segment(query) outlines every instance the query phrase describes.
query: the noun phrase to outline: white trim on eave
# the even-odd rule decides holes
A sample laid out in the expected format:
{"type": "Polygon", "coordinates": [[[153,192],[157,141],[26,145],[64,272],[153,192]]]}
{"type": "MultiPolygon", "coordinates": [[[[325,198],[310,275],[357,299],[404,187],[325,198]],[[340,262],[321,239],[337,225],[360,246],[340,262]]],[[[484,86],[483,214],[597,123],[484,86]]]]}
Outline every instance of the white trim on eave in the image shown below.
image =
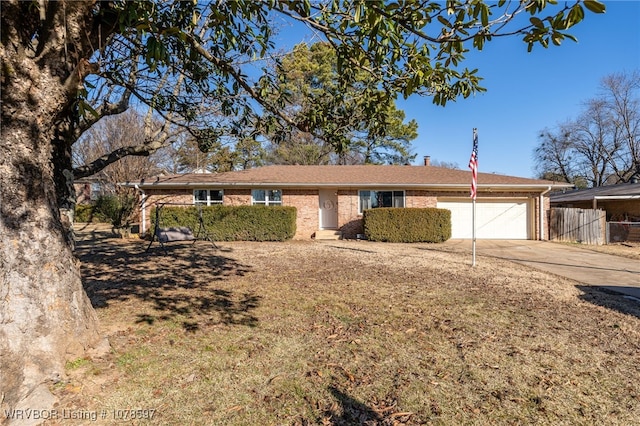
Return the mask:
{"type": "Polygon", "coordinates": [[[594,196],[593,199],[598,200],[621,200],[636,199],[640,199],[640,195],[620,195],[616,196],[594,196]]]}
{"type": "MultiPolygon", "coordinates": [[[[132,187],[137,184],[141,188],[146,190],[151,189],[191,189],[216,187],[225,188],[284,188],[288,189],[299,188],[327,188],[350,189],[365,189],[369,188],[382,189],[388,188],[434,190],[469,190],[469,184],[426,184],[404,183],[397,184],[381,183],[350,183],[346,184],[338,183],[293,183],[271,182],[259,182],[255,183],[245,182],[215,182],[197,183],[193,182],[183,183],[169,183],[165,182],[151,183],[135,183],[128,182],[119,184],[122,186],[132,187]]],[[[522,191],[547,192],[550,186],[547,184],[478,184],[478,190],[484,192],[522,191]]],[[[554,185],[551,187],[564,187],[561,185],[554,185]]]]}

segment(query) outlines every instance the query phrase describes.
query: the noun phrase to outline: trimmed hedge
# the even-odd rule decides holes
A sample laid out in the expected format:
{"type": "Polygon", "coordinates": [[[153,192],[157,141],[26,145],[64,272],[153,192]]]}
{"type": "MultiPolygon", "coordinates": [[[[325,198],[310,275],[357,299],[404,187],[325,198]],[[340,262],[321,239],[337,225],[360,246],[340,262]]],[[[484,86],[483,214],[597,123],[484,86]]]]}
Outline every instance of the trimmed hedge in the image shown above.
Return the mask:
{"type": "MultiPolygon", "coordinates": [[[[294,237],[296,229],[296,208],[288,206],[232,206],[217,205],[202,207],[203,222],[210,237],[215,241],[285,241],[294,237]]],[[[197,207],[162,207],[159,220],[161,227],[190,227],[194,234],[198,232],[199,227],[197,207]]],[[[155,207],[151,211],[152,230],[155,225],[155,207]]]]}
{"type": "Polygon", "coordinates": [[[110,219],[95,208],[97,207],[93,204],[76,204],[75,209],[74,217],[74,221],[80,223],[110,223],[110,219]]]}
{"type": "Polygon", "coordinates": [[[375,241],[411,243],[416,242],[443,242],[451,238],[451,212],[445,209],[429,208],[378,208],[365,210],[363,216],[365,235],[368,240],[375,241]]]}

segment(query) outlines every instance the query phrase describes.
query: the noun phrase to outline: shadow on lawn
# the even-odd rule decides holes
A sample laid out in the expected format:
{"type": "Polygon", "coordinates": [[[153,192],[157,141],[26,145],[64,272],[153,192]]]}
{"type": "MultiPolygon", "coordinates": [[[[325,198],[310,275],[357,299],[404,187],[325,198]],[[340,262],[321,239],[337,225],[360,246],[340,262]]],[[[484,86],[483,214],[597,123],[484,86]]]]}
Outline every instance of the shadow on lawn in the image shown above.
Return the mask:
{"type": "Polygon", "coordinates": [[[82,276],[84,287],[95,308],[113,307],[115,303],[138,299],[141,303],[136,322],[152,324],[160,320],[180,320],[186,331],[194,332],[204,325],[215,324],[257,326],[258,319],[250,313],[259,305],[260,297],[252,292],[235,292],[225,287],[224,281],[235,276],[243,276],[251,271],[251,267],[240,263],[227,255],[229,251],[217,250],[206,242],[175,244],[168,248],[168,257],[159,245],[146,253],[144,241],[110,240],[100,240],[78,244],[76,253],[82,263],[82,276]]]}
{"type": "Polygon", "coordinates": [[[347,394],[332,386],[329,389],[339,405],[341,409],[341,413],[335,412],[329,412],[325,413],[336,426],[345,426],[357,424],[361,425],[368,424],[379,424],[383,420],[382,416],[371,408],[355,399],[347,394]]]}
{"type": "Polygon", "coordinates": [[[380,401],[376,404],[369,406],[361,402],[344,392],[333,386],[329,386],[329,390],[335,399],[337,404],[324,412],[325,419],[329,420],[331,424],[339,426],[362,425],[401,425],[406,424],[414,418],[414,413],[410,412],[398,412],[395,401],[380,401]]]}
{"type": "Polygon", "coordinates": [[[598,287],[581,285],[577,285],[576,288],[578,288],[582,293],[579,298],[590,303],[620,312],[624,314],[631,315],[640,318],[640,301],[634,298],[630,298],[621,293],[598,287]]]}

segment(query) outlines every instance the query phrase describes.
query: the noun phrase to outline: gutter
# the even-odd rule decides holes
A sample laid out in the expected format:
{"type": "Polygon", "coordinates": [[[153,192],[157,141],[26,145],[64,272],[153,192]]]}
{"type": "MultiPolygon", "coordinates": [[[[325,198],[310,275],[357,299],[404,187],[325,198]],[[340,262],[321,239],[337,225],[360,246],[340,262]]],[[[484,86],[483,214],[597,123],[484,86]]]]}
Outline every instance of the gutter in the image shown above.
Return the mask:
{"type": "Polygon", "coordinates": [[[617,200],[636,199],[640,199],[640,195],[621,195],[619,196],[594,196],[595,201],[596,200],[617,200]]]}
{"type": "MultiPolygon", "coordinates": [[[[458,189],[467,190],[469,186],[467,183],[443,184],[387,183],[342,183],[338,182],[330,183],[294,183],[272,182],[216,182],[196,183],[164,182],[146,184],[125,182],[120,184],[121,186],[136,187],[143,186],[147,189],[163,189],[180,188],[191,189],[216,187],[253,188],[347,188],[368,189],[366,188],[378,189],[393,188],[404,189],[458,189]]],[[[484,193],[493,190],[537,190],[544,189],[543,195],[550,191],[552,186],[545,184],[536,185],[526,184],[478,184],[478,190],[485,189],[484,193]]]]}

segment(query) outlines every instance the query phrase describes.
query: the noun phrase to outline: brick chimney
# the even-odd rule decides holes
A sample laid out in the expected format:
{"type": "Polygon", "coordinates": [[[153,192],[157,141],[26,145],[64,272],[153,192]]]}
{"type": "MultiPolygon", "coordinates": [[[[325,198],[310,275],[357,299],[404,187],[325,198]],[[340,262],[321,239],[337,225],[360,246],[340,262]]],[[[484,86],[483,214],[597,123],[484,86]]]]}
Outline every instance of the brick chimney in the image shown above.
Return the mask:
{"type": "Polygon", "coordinates": [[[430,166],[431,164],[430,160],[430,156],[424,156],[424,166],[430,166]]]}

